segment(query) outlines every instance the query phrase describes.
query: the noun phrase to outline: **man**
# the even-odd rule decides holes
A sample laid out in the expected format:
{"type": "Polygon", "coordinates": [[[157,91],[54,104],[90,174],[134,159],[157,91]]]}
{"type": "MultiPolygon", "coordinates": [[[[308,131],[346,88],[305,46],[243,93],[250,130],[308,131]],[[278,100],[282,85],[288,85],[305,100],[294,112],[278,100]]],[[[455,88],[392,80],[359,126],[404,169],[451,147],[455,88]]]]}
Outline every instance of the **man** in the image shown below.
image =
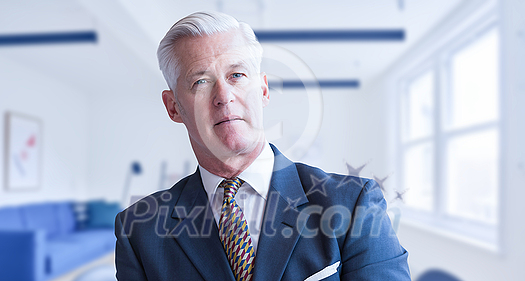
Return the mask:
{"type": "Polygon", "coordinates": [[[186,126],[191,144],[199,164],[195,173],[181,180],[170,189],[147,196],[118,215],[116,219],[116,256],[117,276],[119,280],[336,280],[410,280],[407,262],[407,253],[398,242],[385,211],[386,203],[378,186],[374,181],[355,177],[330,174],[309,166],[292,162],[265,140],[263,125],[263,109],[269,102],[269,91],[266,75],[260,72],[262,49],[249,26],[221,13],[195,13],[180,20],[168,32],[160,44],[158,54],[161,69],[170,89],[161,94],[170,119],[186,126]]]}

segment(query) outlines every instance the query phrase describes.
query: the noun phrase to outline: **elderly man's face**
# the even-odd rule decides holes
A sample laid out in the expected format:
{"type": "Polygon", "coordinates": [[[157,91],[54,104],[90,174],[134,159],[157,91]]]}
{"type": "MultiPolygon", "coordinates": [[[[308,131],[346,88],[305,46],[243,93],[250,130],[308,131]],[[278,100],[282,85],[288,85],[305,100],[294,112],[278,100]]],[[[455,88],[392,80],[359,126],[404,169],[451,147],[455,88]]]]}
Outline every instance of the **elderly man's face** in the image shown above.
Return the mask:
{"type": "Polygon", "coordinates": [[[172,96],[171,91],[164,91],[163,99],[170,116],[174,121],[184,123],[187,128],[192,146],[197,155],[204,153],[211,156],[221,159],[242,154],[249,153],[264,141],[263,120],[263,109],[269,102],[269,96],[266,75],[257,72],[253,60],[243,39],[237,31],[231,31],[210,36],[187,38],[177,43],[176,52],[179,56],[179,75],[175,90],[176,100],[172,96]]]}

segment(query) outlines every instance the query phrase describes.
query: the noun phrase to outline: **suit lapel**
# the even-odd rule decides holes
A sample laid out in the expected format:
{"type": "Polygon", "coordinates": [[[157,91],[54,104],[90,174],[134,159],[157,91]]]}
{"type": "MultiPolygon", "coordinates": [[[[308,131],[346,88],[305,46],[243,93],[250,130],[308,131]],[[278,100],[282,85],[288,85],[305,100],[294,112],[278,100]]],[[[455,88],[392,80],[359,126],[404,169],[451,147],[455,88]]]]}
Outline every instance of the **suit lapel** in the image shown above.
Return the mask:
{"type": "Polygon", "coordinates": [[[173,210],[172,215],[173,220],[170,234],[173,235],[177,242],[205,280],[235,280],[222,244],[219,238],[218,229],[211,210],[210,211],[207,196],[201,181],[200,173],[198,170],[189,179],[180,196],[173,210]]]}
{"type": "Polygon", "coordinates": [[[309,202],[304,192],[295,164],[282,155],[272,144],[275,156],[274,168],[267,200],[261,234],[259,238],[259,244],[255,260],[253,280],[280,280],[287,265],[289,259],[301,234],[308,216],[300,212],[297,208],[309,202]]]}

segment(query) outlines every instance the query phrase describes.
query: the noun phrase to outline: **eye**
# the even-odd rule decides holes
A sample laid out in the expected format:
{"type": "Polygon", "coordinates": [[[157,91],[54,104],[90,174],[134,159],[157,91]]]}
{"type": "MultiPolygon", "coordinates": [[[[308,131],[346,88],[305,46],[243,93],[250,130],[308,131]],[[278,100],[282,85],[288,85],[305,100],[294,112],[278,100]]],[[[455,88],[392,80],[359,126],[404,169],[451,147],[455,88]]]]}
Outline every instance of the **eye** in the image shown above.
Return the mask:
{"type": "Polygon", "coordinates": [[[240,78],[244,75],[241,73],[235,73],[231,75],[233,76],[231,77],[236,78],[240,78]]]}
{"type": "Polygon", "coordinates": [[[204,79],[200,79],[198,80],[193,84],[197,85],[206,83],[206,80],[204,79]]]}

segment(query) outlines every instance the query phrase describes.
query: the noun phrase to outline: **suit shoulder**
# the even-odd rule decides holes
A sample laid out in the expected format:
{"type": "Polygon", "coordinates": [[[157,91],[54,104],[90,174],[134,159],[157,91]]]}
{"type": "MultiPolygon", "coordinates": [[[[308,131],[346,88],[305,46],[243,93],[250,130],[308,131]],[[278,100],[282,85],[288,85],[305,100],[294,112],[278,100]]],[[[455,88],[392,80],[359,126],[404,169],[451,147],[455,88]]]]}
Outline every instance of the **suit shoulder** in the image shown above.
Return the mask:
{"type": "Polygon", "coordinates": [[[340,187],[347,186],[345,187],[360,188],[369,188],[369,186],[375,185],[375,181],[371,179],[349,175],[346,175],[334,173],[328,173],[317,167],[315,167],[302,163],[295,163],[297,170],[302,181],[305,180],[305,181],[320,180],[330,185],[334,185],[340,187]]]}
{"type": "Polygon", "coordinates": [[[148,195],[143,197],[132,204],[123,211],[124,213],[130,210],[134,212],[140,213],[141,211],[145,212],[149,211],[147,209],[151,207],[152,204],[158,205],[161,202],[167,202],[175,200],[179,197],[186,184],[188,180],[191,175],[190,175],[181,179],[170,188],[168,189],[157,191],[148,195]]]}
{"type": "Polygon", "coordinates": [[[319,168],[301,163],[295,163],[300,179],[306,194],[311,200],[312,195],[329,197],[333,199],[344,198],[352,198],[352,201],[356,200],[359,195],[363,190],[366,192],[366,190],[375,186],[375,182],[370,179],[348,175],[345,175],[333,173],[328,173],[319,168]]]}

